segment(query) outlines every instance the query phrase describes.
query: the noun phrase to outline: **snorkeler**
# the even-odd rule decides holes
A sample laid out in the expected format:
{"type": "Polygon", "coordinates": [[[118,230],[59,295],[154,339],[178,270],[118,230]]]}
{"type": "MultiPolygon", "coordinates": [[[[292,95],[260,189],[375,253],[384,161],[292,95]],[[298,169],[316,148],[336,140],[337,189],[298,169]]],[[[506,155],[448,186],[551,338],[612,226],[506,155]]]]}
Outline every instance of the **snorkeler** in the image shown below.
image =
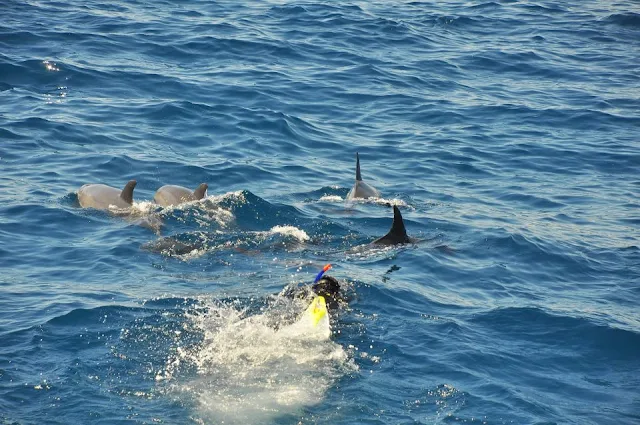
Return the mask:
{"type": "Polygon", "coordinates": [[[344,296],[340,291],[340,285],[337,279],[324,273],[330,269],[331,265],[327,264],[317,275],[312,285],[300,287],[289,286],[284,289],[282,293],[283,296],[293,298],[310,298],[318,296],[324,297],[328,310],[337,309],[341,302],[347,302],[344,296]]]}

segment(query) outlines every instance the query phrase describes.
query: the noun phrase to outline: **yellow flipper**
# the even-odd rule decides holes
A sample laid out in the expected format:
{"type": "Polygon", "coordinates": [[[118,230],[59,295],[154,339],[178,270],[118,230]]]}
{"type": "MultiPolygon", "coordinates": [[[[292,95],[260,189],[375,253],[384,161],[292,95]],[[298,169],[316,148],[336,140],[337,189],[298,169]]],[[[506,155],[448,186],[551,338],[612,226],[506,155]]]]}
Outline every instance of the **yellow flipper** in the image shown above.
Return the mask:
{"type": "Polygon", "coordinates": [[[323,296],[316,296],[311,303],[304,313],[302,317],[309,317],[312,324],[313,324],[314,328],[327,314],[326,302],[323,296]]]}
{"type": "Polygon", "coordinates": [[[279,332],[283,333],[292,338],[299,338],[317,340],[326,340],[330,338],[331,334],[330,321],[325,299],[323,296],[315,296],[307,308],[300,316],[298,320],[290,325],[281,328],[279,332]]]}

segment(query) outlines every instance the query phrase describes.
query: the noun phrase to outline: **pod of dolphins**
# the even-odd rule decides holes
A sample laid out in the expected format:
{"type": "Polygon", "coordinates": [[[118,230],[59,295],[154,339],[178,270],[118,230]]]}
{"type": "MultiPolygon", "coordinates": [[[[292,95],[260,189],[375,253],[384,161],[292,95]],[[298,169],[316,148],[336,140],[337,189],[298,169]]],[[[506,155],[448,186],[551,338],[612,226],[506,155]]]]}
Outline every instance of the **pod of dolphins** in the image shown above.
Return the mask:
{"type": "MultiPolygon", "coordinates": [[[[133,191],[137,183],[136,180],[130,180],[122,190],[102,184],[85,184],[77,192],[79,204],[83,208],[91,208],[103,210],[108,210],[113,207],[124,209],[131,207],[133,203],[133,191]]],[[[165,185],[158,189],[154,196],[154,203],[164,207],[202,199],[207,196],[208,184],[202,183],[193,191],[185,187],[173,185],[165,185]]],[[[394,216],[391,228],[387,234],[373,241],[373,244],[390,245],[410,243],[414,240],[408,237],[402,217],[398,207],[393,205],[394,216]]],[[[354,185],[347,196],[347,200],[373,198],[380,198],[380,192],[376,189],[363,181],[361,175],[359,157],[356,153],[356,180],[354,185]]]]}

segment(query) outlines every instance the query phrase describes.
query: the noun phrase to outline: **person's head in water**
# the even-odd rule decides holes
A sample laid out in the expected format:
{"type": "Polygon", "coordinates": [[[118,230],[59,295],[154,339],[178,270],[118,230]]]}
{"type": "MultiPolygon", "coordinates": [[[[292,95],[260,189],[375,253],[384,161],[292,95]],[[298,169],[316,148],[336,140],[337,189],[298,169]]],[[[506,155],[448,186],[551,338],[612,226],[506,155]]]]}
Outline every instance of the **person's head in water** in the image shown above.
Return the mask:
{"type": "Polygon", "coordinates": [[[312,289],[315,294],[319,295],[324,297],[327,304],[332,304],[336,303],[340,298],[340,285],[337,279],[333,277],[325,275],[317,282],[312,285],[312,289]]]}

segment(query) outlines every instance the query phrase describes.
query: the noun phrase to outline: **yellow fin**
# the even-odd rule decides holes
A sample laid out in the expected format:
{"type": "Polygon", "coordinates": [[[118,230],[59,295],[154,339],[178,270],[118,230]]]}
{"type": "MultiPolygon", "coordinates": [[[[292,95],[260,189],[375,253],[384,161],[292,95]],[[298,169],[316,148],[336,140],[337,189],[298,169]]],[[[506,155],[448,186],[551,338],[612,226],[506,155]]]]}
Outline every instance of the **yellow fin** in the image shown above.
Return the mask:
{"type": "Polygon", "coordinates": [[[323,296],[316,296],[306,310],[304,316],[310,317],[312,325],[316,326],[324,316],[328,314],[325,300],[323,296]]]}

